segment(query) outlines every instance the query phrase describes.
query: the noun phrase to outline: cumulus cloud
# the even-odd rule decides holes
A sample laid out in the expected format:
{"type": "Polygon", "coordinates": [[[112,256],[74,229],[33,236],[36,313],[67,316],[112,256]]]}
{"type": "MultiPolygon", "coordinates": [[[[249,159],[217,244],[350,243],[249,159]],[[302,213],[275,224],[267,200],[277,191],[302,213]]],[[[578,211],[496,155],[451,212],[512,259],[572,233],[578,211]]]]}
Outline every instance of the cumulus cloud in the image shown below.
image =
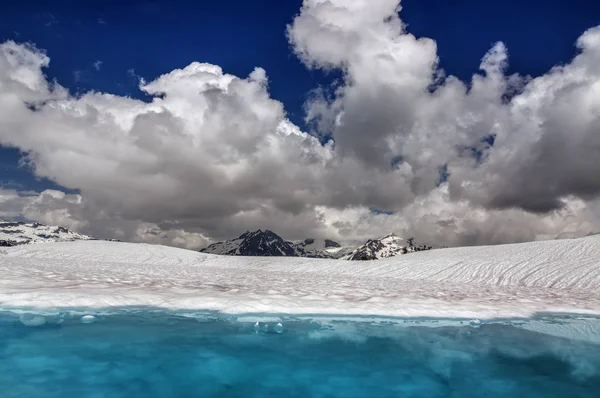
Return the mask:
{"type": "Polygon", "coordinates": [[[333,135],[340,154],[352,154],[370,167],[385,168],[397,158],[410,167],[409,181],[412,195],[407,195],[409,202],[398,200],[396,210],[402,209],[419,197],[436,194],[440,168],[450,173],[448,199],[456,205],[465,199],[471,206],[489,209],[517,209],[544,214],[565,207],[570,197],[592,201],[600,192],[600,181],[597,177],[595,164],[599,164],[600,110],[600,27],[587,30],[577,42],[579,53],[571,62],[534,79],[505,73],[509,58],[505,45],[497,42],[483,58],[480,67],[482,73],[474,76],[468,84],[446,75],[439,67],[435,42],[425,38],[416,38],[407,31],[399,16],[398,0],[353,1],[337,0],[305,0],[300,13],[288,28],[288,35],[296,53],[309,68],[341,69],[345,83],[335,88],[332,98],[317,94],[307,105],[308,120],[323,134],[333,135]]]}
{"type": "Polygon", "coordinates": [[[140,88],[153,99],[149,102],[92,91],[77,97],[42,73],[51,60],[42,50],[12,42],[0,43],[0,144],[21,149],[34,173],[80,193],[72,196],[54,190],[32,195],[4,189],[0,195],[2,217],[19,216],[69,227],[101,236],[194,248],[205,245],[210,239],[230,238],[248,229],[269,228],[290,239],[326,237],[344,240],[359,240],[393,231],[443,245],[499,243],[581,235],[597,231],[600,182],[595,173],[600,160],[600,28],[589,29],[577,42],[579,54],[570,62],[536,78],[504,74],[510,58],[506,46],[497,42],[482,59],[480,72],[467,83],[445,73],[439,64],[435,41],[412,36],[400,18],[398,0],[306,0],[287,32],[293,50],[307,67],[341,71],[343,80],[334,86],[315,91],[306,104],[306,118],[312,134],[304,133],[287,119],[283,104],[269,97],[269,75],[259,66],[246,78],[229,75],[216,65],[193,63],[148,81],[140,78],[140,88]],[[316,136],[334,138],[323,146],[316,136]],[[375,208],[392,214],[371,211],[375,208]]]}
{"type": "Polygon", "coordinates": [[[140,87],[155,98],[149,103],[128,98],[93,92],[75,98],[57,83],[47,82],[41,69],[49,64],[49,58],[37,49],[8,42],[0,46],[0,83],[4,89],[0,91],[1,116],[0,139],[3,145],[15,147],[28,153],[27,162],[38,176],[48,178],[65,187],[80,190],[87,216],[104,211],[108,218],[142,221],[160,225],[163,230],[178,228],[192,233],[207,232],[212,236],[224,236],[245,227],[257,228],[267,223],[272,228],[281,218],[290,218],[289,231],[300,233],[299,227],[317,229],[318,221],[310,204],[327,196],[323,183],[324,172],[332,158],[331,147],[323,147],[317,139],[302,132],[286,120],[282,104],[269,98],[266,72],[258,67],[246,80],[225,74],[215,65],[194,63],[183,69],[172,71],[140,87]]]}

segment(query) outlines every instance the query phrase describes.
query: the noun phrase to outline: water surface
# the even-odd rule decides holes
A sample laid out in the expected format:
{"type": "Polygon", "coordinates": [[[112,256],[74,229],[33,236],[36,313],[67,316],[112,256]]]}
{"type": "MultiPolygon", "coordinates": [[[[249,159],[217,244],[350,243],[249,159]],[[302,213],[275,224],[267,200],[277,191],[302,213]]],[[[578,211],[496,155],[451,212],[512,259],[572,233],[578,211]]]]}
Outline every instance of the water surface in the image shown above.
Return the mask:
{"type": "Polygon", "coordinates": [[[517,327],[515,322],[482,323],[405,320],[366,319],[328,320],[315,318],[311,320],[282,316],[278,320],[249,316],[241,318],[212,315],[188,315],[174,312],[138,310],[108,313],[95,312],[95,317],[81,320],[81,313],[64,312],[42,317],[0,311],[0,394],[3,398],[72,397],[349,397],[562,397],[598,397],[600,390],[600,344],[551,336],[517,327]]]}

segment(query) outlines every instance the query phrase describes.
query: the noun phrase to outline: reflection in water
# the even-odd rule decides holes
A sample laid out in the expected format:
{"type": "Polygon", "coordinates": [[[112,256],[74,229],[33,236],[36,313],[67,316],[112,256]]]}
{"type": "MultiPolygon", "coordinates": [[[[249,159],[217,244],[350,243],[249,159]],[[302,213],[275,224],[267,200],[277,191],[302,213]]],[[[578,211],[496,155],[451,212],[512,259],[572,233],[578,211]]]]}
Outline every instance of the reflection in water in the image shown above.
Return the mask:
{"type": "Polygon", "coordinates": [[[218,316],[186,317],[174,312],[124,311],[108,314],[98,312],[93,319],[65,313],[44,317],[45,323],[36,315],[21,316],[6,312],[0,314],[0,389],[3,397],[128,397],[477,397],[595,397],[600,389],[600,345],[551,336],[516,327],[509,322],[441,326],[443,322],[386,321],[382,320],[311,321],[285,317],[270,319],[223,317],[218,316]]]}

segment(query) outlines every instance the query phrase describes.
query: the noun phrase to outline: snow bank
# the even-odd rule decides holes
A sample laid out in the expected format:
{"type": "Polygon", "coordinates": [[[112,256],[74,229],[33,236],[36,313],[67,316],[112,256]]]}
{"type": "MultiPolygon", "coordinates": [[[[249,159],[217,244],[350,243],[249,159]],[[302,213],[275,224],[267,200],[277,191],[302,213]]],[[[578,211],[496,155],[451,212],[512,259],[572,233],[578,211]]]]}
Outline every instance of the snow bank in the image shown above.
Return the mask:
{"type": "Polygon", "coordinates": [[[9,248],[0,253],[0,307],[79,307],[152,306],[175,309],[195,309],[216,310],[233,314],[260,313],[369,315],[410,317],[469,318],[526,317],[539,312],[600,314],[600,236],[592,236],[583,239],[539,242],[489,247],[456,248],[423,252],[371,262],[342,262],[335,260],[296,258],[225,257],[160,246],[97,241],[28,245],[9,248]]]}

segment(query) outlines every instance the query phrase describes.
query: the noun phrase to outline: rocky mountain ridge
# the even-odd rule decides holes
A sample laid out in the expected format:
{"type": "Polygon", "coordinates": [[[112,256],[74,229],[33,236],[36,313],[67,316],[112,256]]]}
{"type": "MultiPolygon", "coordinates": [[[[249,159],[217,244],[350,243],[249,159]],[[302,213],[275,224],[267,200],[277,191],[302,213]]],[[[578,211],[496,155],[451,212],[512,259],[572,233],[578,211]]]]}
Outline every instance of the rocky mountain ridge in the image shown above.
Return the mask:
{"type": "Polygon", "coordinates": [[[66,241],[89,240],[95,239],[93,237],[75,232],[59,226],[50,226],[39,223],[29,223],[18,221],[4,221],[0,220],[0,246],[7,247],[33,243],[62,242],[66,241]]]}
{"type": "Polygon", "coordinates": [[[201,250],[201,252],[220,255],[241,256],[283,256],[340,259],[356,261],[361,260],[374,260],[431,249],[431,246],[414,244],[414,239],[405,240],[393,234],[387,236],[381,239],[370,239],[363,245],[358,247],[344,246],[330,239],[322,239],[318,240],[310,238],[296,243],[285,240],[270,230],[258,230],[253,232],[248,231],[237,238],[215,243],[201,250]]]}

